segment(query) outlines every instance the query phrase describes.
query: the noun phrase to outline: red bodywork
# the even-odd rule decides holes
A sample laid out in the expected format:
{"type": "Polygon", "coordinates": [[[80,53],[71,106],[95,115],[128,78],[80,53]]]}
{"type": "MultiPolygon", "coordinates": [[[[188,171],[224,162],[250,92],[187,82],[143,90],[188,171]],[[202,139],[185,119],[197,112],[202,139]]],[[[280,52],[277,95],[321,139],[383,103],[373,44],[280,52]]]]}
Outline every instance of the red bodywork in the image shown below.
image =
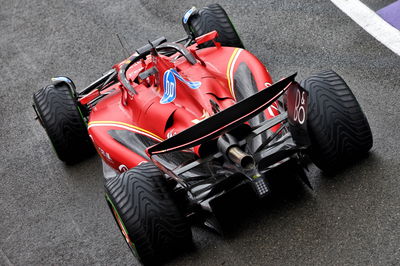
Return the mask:
{"type": "MultiPolygon", "coordinates": [[[[211,99],[224,109],[236,103],[234,84],[234,74],[241,61],[246,63],[255,78],[257,89],[261,90],[273,83],[265,66],[253,55],[244,49],[229,47],[214,47],[197,49],[197,43],[187,48],[190,52],[194,54],[197,59],[197,63],[192,65],[182,56],[149,55],[145,60],[138,61],[129,68],[126,76],[137,93],[136,96],[128,90],[119,82],[100,92],[96,90],[80,99],[81,104],[86,104],[100,94],[108,94],[95,105],[90,113],[88,124],[89,134],[100,155],[107,164],[121,173],[147,160],[118,142],[107,133],[109,129],[124,129],[147,136],[157,141],[161,141],[182,131],[213,114],[211,99]],[[160,102],[164,94],[165,85],[163,80],[164,72],[170,69],[175,69],[186,81],[201,82],[201,86],[197,89],[192,89],[183,81],[176,79],[176,97],[173,101],[164,104],[160,102]],[[143,80],[138,79],[138,74],[155,66],[159,72],[143,80]],[[169,121],[173,121],[172,125],[169,121]]],[[[272,106],[265,111],[266,118],[268,119],[277,114],[277,110],[272,106]]],[[[122,62],[113,67],[118,70],[122,62]]]]}

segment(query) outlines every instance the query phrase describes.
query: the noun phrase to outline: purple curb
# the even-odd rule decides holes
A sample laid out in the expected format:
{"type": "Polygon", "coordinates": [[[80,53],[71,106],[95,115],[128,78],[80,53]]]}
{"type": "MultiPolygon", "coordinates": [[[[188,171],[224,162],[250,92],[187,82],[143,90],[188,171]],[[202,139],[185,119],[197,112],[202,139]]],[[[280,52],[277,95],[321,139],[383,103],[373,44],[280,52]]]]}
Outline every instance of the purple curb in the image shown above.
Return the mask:
{"type": "Polygon", "coordinates": [[[400,30],[400,0],[397,1],[377,11],[376,13],[381,16],[384,20],[396,28],[400,30]]]}

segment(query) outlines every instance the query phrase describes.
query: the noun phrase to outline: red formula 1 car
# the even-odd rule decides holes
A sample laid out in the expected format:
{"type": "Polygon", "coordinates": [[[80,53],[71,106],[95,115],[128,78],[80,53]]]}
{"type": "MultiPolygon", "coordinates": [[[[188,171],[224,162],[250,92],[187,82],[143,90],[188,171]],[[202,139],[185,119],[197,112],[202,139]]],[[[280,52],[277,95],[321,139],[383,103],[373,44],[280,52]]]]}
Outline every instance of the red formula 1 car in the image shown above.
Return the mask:
{"type": "Polygon", "coordinates": [[[199,9],[191,8],[181,20],[188,37],[170,43],[163,37],[151,41],[86,88],[77,93],[72,81],[65,77],[54,78],[53,83],[34,94],[34,108],[53,145],[58,157],[66,163],[74,163],[97,151],[102,158],[106,180],[106,200],[129,247],[145,263],[153,263],[191,242],[190,221],[202,221],[212,226],[213,203],[221,196],[243,185],[250,185],[259,198],[269,194],[269,173],[287,164],[309,185],[304,169],[309,158],[323,171],[335,170],[367,153],[372,145],[372,134],[367,120],[353,94],[341,77],[332,71],[321,72],[297,84],[294,75],[274,83],[264,65],[245,48],[225,12],[218,4],[199,9]]]}

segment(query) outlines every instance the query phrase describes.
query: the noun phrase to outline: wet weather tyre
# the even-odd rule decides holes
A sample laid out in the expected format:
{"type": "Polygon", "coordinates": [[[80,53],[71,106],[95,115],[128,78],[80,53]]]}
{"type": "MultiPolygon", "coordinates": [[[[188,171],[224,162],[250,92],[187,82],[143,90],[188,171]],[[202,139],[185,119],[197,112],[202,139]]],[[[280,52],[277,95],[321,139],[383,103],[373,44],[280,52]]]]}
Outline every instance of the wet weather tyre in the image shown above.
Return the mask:
{"type": "MultiPolygon", "coordinates": [[[[201,36],[214,30],[218,31],[218,37],[216,41],[220,42],[222,46],[226,46],[244,48],[243,44],[233,25],[224,9],[218,4],[212,4],[198,10],[197,14],[195,14],[190,18],[189,25],[191,31],[195,37],[201,36]]],[[[210,47],[214,46],[214,42],[210,41],[199,45],[200,48],[210,47]]]]}
{"type": "Polygon", "coordinates": [[[367,119],[353,93],[343,79],[333,71],[330,70],[313,75],[301,82],[301,86],[309,92],[308,117],[308,129],[311,142],[310,156],[313,162],[322,170],[326,172],[334,172],[340,169],[344,166],[352,163],[365,156],[372,146],[373,142],[372,133],[367,119]]]}
{"type": "Polygon", "coordinates": [[[68,164],[76,163],[92,155],[95,151],[92,143],[89,137],[86,126],[77,104],[73,97],[70,89],[68,85],[64,83],[58,83],[53,85],[49,85],[36,92],[33,96],[34,106],[38,115],[39,120],[45,129],[50,140],[59,159],[68,164]]]}
{"type": "Polygon", "coordinates": [[[180,212],[174,200],[172,192],[165,179],[157,167],[150,163],[144,163],[106,182],[105,186],[106,192],[106,199],[110,208],[125,239],[134,254],[145,264],[158,264],[176,252],[186,247],[192,243],[192,235],[190,227],[187,221],[180,212]]]}

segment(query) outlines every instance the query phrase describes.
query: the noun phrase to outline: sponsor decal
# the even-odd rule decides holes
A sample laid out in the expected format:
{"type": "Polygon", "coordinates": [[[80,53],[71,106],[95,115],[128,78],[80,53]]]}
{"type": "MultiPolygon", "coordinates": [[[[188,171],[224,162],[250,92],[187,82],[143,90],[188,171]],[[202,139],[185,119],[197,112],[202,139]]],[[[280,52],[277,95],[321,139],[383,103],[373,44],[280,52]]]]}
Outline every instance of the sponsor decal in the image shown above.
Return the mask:
{"type": "Polygon", "coordinates": [[[202,83],[199,81],[188,81],[183,78],[175,69],[170,69],[170,70],[174,75],[177,78],[181,81],[183,82],[192,89],[198,89],[201,85],[202,83]]]}
{"type": "Polygon", "coordinates": [[[164,93],[162,99],[161,97],[160,103],[163,104],[171,103],[176,97],[176,78],[185,84],[192,89],[197,89],[201,86],[201,82],[199,81],[188,81],[183,78],[176,70],[172,68],[164,72],[163,79],[164,93]]]}
{"type": "Polygon", "coordinates": [[[163,78],[164,94],[160,101],[161,104],[166,104],[172,102],[176,97],[176,82],[175,77],[171,70],[172,69],[165,71],[163,78]]]}

